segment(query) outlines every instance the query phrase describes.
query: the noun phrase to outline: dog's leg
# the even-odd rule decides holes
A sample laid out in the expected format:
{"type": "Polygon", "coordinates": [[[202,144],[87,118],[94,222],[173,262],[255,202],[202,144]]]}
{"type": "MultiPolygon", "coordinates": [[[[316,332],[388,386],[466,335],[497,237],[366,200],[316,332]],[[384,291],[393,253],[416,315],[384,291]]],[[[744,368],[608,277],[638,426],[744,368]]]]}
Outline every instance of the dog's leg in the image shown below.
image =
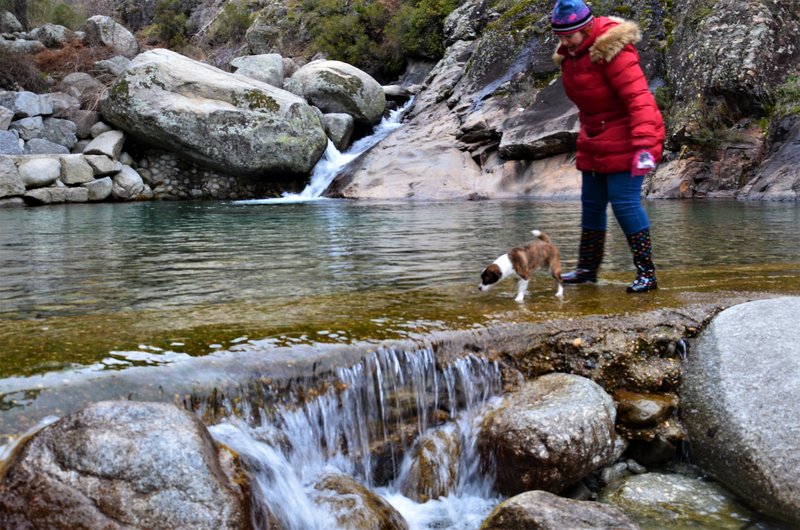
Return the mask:
{"type": "Polygon", "coordinates": [[[517,294],[514,300],[519,303],[522,303],[526,292],[528,287],[528,280],[523,279],[519,279],[517,286],[517,294]]]}
{"type": "Polygon", "coordinates": [[[557,287],[556,297],[563,299],[563,287],[561,275],[561,270],[560,261],[556,260],[552,260],[550,264],[550,272],[556,283],[557,287]]]}

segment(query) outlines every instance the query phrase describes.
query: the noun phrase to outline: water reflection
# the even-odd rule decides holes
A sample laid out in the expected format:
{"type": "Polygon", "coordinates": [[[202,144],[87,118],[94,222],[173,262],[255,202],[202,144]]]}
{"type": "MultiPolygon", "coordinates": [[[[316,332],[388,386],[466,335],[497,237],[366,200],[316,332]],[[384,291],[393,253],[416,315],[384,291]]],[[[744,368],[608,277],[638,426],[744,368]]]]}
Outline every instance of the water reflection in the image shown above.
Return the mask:
{"type": "MultiPolygon", "coordinates": [[[[361,292],[380,287],[415,290],[474,282],[476,271],[508,247],[529,239],[530,228],[544,229],[560,245],[567,267],[573,263],[578,234],[579,207],[578,203],[484,202],[384,204],[332,201],[314,203],[271,205],[237,205],[229,203],[160,203],[83,205],[0,211],[0,266],[4,272],[0,280],[1,318],[23,319],[105,312],[176,309],[235,301],[263,301],[289,297],[301,303],[304,296],[361,292]]],[[[663,202],[647,204],[652,221],[656,262],[663,269],[798,261],[800,209],[793,205],[757,205],[732,202],[707,203],[663,202]]],[[[607,271],[630,271],[630,259],[622,232],[614,225],[609,234],[609,254],[603,269],[607,271]]]]}
{"type": "Polygon", "coordinates": [[[118,369],[126,363],[104,363],[116,351],[149,352],[138,347],[141,343],[182,355],[206,355],[243,336],[288,344],[402,338],[433,330],[523,319],[543,319],[605,311],[627,311],[669,305],[678,293],[693,290],[761,290],[797,292],[800,257],[800,208],[793,204],[656,202],[646,204],[653,226],[655,252],[662,290],[644,299],[619,296],[632,274],[631,258],[622,232],[612,224],[600,285],[590,289],[568,290],[563,304],[554,300],[548,279],[534,279],[523,307],[513,303],[513,286],[500,286],[488,294],[475,292],[480,269],[509,247],[529,239],[532,227],[547,231],[561,248],[565,269],[573,266],[579,237],[580,204],[573,202],[493,201],[474,202],[386,203],[327,200],[300,204],[154,203],[74,205],[0,211],[0,371],[0,377],[37,374],[75,365],[118,369]]]}

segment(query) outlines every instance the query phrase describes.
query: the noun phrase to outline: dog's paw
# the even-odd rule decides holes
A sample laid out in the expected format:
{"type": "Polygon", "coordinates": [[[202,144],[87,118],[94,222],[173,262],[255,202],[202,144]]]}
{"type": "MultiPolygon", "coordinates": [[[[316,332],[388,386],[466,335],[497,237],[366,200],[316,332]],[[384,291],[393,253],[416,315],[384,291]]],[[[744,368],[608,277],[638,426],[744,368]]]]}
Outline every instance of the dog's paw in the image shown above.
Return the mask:
{"type": "Polygon", "coordinates": [[[517,295],[515,298],[515,302],[519,303],[523,303],[524,301],[524,295],[517,295]]]}

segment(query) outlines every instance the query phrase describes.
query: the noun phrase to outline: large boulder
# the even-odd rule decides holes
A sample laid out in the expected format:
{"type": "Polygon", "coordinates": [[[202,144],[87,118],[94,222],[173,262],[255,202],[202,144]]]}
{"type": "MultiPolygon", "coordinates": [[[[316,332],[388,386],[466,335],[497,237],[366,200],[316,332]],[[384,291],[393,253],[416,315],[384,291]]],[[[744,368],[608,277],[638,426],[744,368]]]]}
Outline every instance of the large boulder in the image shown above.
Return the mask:
{"type": "Polygon", "coordinates": [[[30,35],[33,39],[37,40],[49,48],[60,48],[69,43],[69,41],[75,37],[74,33],[69,29],[63,26],[51,23],[47,23],[42,26],[31,31],[30,35]]]}
{"type": "Polygon", "coordinates": [[[4,92],[0,91],[0,105],[5,107],[13,112],[13,119],[18,119],[53,114],[53,109],[52,104],[44,97],[28,91],[24,91],[16,92],[12,91],[4,92]]]}
{"type": "Polygon", "coordinates": [[[502,494],[513,495],[526,491],[537,489],[558,493],[607,463],[614,457],[616,412],[612,398],[596,383],[586,378],[570,374],[554,373],[539,378],[523,386],[521,390],[505,399],[498,409],[487,415],[478,438],[478,448],[485,463],[495,471],[497,488],[502,494]]]}
{"type": "Polygon", "coordinates": [[[325,150],[327,138],[317,111],[298,96],[266,84],[228,73],[165,49],[156,49],[141,54],[134,59],[101,101],[101,111],[105,120],[146,142],[178,153],[196,162],[228,173],[258,175],[309,174],[325,150]]]}
{"type": "Polygon", "coordinates": [[[746,303],[726,309],[716,316],[695,342],[685,366],[681,391],[682,417],[688,430],[694,462],[747,501],[773,516],[800,524],[800,454],[796,448],[800,435],[800,402],[786,397],[800,395],[800,345],[796,339],[797,316],[800,312],[800,297],[784,297],[746,303]]]}
{"type": "Polygon", "coordinates": [[[235,74],[242,75],[266,83],[279,88],[283,88],[284,78],[284,62],[282,57],[278,54],[264,54],[244,56],[238,57],[231,61],[231,65],[235,70],[235,74]]]}
{"type": "Polygon", "coordinates": [[[185,411],[170,404],[126,402],[100,402],[53,423],[37,434],[13,457],[0,484],[0,528],[158,528],[229,529],[250,527],[242,505],[243,493],[233,480],[232,457],[216,447],[207,430],[197,418],[185,411]]]}
{"type": "Polygon", "coordinates": [[[21,32],[25,30],[22,25],[19,21],[11,12],[4,10],[0,10],[0,33],[8,33],[21,32]]]}
{"type": "Polygon", "coordinates": [[[139,51],[139,45],[134,35],[123,26],[119,24],[111,17],[100,15],[90,17],[86,22],[85,35],[85,40],[89,45],[96,46],[105,46],[109,48],[116,54],[126,57],[134,57],[139,51]]]}
{"type": "Polygon", "coordinates": [[[383,115],[386,105],[386,99],[382,86],[372,77],[354,66],[338,61],[323,60],[310,63],[298,70],[285,83],[285,89],[304,98],[326,113],[346,113],[351,115],[356,122],[369,125],[377,123],[383,115]]]}
{"type": "Polygon", "coordinates": [[[37,188],[49,186],[55,182],[61,175],[61,161],[57,158],[43,157],[41,158],[33,158],[23,161],[19,166],[19,173],[24,184],[27,189],[37,188]]]}

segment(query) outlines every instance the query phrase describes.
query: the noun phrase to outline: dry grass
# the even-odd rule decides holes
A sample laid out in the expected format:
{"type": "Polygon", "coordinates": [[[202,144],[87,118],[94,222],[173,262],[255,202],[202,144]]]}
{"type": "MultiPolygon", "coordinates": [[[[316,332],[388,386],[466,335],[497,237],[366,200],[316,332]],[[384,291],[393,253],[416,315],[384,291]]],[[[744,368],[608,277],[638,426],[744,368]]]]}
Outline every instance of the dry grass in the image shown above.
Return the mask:
{"type": "Polygon", "coordinates": [[[87,47],[80,40],[75,39],[60,49],[48,49],[37,54],[33,58],[36,64],[40,70],[50,76],[57,82],[72,73],[79,72],[92,73],[92,68],[95,62],[113,57],[114,53],[110,48],[99,46],[87,47]]]}
{"type": "Polygon", "coordinates": [[[0,89],[12,91],[29,91],[37,93],[46,92],[49,85],[45,76],[30,59],[30,55],[12,52],[0,48],[0,89]]]}

